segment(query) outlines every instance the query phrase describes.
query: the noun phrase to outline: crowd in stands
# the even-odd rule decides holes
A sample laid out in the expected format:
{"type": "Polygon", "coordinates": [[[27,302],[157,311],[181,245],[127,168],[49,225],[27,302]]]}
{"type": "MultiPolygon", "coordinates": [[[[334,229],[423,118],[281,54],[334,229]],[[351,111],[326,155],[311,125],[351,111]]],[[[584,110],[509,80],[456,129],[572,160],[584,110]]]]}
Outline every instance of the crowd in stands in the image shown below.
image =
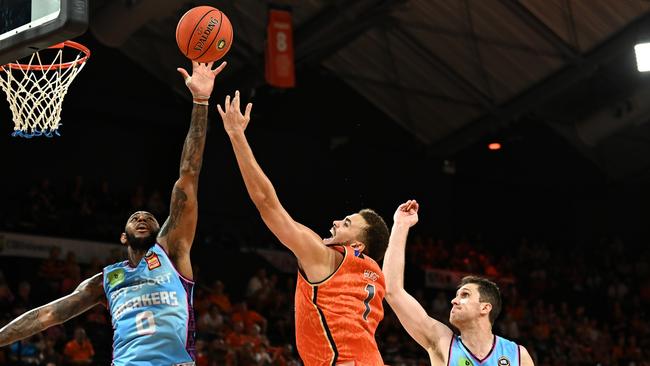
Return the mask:
{"type": "MultiPolygon", "coordinates": [[[[527,348],[538,365],[612,365],[637,366],[650,364],[650,247],[613,238],[574,244],[566,239],[524,240],[508,243],[478,237],[454,240],[437,239],[416,233],[410,237],[407,249],[406,286],[433,317],[447,323],[454,288],[441,289],[426,287],[425,272],[434,269],[444,269],[490,276],[501,286],[504,302],[503,311],[495,325],[495,333],[516,341],[527,348]]],[[[293,298],[295,289],[295,274],[286,274],[252,260],[257,266],[248,276],[215,276],[204,263],[198,263],[195,272],[197,283],[194,298],[197,323],[197,365],[301,365],[294,344],[293,298]]],[[[104,234],[113,235],[122,228],[108,227],[109,217],[144,208],[162,217],[167,210],[159,193],[138,188],[128,199],[114,198],[107,182],[101,183],[99,191],[84,188],[83,179],[78,178],[66,197],[51,193],[47,179],[30,190],[23,210],[5,220],[7,231],[36,231],[54,236],[72,232],[84,238],[86,228],[104,227],[104,234]],[[61,228],[67,220],[75,225],[61,228]]],[[[99,306],[76,319],[0,350],[0,365],[110,365],[112,335],[109,314],[99,306]]],[[[27,310],[72,291],[80,281],[100,271],[103,265],[114,262],[115,258],[80,265],[73,252],[62,253],[54,248],[48,259],[41,261],[22,259],[28,263],[0,256],[0,307],[0,326],[27,310]]],[[[386,365],[429,365],[428,355],[405,332],[389,306],[385,305],[385,316],[376,335],[386,365]]],[[[220,261],[229,261],[225,254],[220,261]]]]}
{"type": "Polygon", "coordinates": [[[90,181],[82,176],[75,176],[70,182],[57,181],[53,183],[47,177],[34,184],[25,191],[13,192],[7,199],[7,209],[4,213],[3,222],[4,228],[33,234],[44,233],[50,235],[57,234],[82,238],[114,241],[121,228],[115,227],[114,222],[125,222],[127,217],[135,210],[144,209],[159,217],[163,217],[168,211],[166,199],[157,188],[147,193],[143,185],[139,185],[133,190],[127,193],[114,189],[108,180],[90,181]]]}

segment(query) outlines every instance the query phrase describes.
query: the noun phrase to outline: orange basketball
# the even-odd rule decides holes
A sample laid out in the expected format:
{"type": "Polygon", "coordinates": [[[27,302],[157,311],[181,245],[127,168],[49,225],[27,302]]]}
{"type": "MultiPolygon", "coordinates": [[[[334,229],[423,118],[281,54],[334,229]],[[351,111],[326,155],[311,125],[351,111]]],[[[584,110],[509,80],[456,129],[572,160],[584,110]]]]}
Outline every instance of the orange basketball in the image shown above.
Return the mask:
{"type": "Polygon", "coordinates": [[[185,56],[194,61],[204,63],[212,62],[220,59],[228,52],[231,46],[233,38],[233,31],[231,23],[225,14],[216,8],[209,6],[199,6],[191,9],[182,16],[178,23],[176,31],[176,39],[178,47],[185,56]]]}

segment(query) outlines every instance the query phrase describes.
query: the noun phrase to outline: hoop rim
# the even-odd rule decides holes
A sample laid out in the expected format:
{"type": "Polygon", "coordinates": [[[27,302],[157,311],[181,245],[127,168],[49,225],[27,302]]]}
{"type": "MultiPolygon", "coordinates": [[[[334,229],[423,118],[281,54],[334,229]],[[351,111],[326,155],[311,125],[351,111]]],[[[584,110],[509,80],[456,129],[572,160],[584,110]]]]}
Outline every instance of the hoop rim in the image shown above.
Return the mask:
{"type": "Polygon", "coordinates": [[[77,60],[63,63],[56,63],[49,65],[33,65],[23,64],[19,62],[9,63],[0,67],[3,71],[7,67],[14,70],[33,71],[42,71],[52,69],[67,69],[71,67],[85,63],[92,53],[87,47],[77,42],[67,40],[69,41],[62,42],[63,47],[60,47],[61,43],[52,46],[47,48],[57,48],[70,47],[79,50],[85,54],[83,57],[77,60]]]}

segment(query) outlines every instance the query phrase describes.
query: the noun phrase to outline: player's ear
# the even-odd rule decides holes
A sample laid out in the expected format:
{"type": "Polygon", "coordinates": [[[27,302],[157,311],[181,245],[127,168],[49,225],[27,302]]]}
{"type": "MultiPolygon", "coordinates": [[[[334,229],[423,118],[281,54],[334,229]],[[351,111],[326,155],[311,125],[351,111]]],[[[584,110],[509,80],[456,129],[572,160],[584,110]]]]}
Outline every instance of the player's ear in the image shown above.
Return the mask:
{"type": "Polygon", "coordinates": [[[353,241],[350,246],[356,251],[360,253],[362,253],[365,249],[365,244],[359,241],[353,241]]]}
{"type": "Polygon", "coordinates": [[[489,314],[492,309],[492,305],[493,304],[485,302],[487,303],[482,303],[481,309],[481,313],[484,313],[489,314]]]}
{"type": "Polygon", "coordinates": [[[127,240],[126,233],[122,233],[120,237],[120,240],[121,244],[126,245],[127,245],[127,240]]]}

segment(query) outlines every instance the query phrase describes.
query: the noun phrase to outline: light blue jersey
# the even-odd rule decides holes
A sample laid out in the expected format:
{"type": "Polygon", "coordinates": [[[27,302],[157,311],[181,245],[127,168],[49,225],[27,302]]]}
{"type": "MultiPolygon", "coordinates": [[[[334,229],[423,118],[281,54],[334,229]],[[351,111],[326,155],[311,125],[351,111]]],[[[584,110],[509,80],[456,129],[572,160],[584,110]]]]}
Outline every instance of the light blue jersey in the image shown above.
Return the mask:
{"type": "Polygon", "coordinates": [[[520,366],[520,353],[519,346],[513,342],[498,336],[494,336],[494,341],[492,349],[484,359],[479,359],[471,353],[463,343],[460,336],[454,335],[450,346],[449,355],[448,366],[478,366],[482,365],[487,366],[520,366]]]}
{"type": "Polygon", "coordinates": [[[155,244],[135,268],[130,266],[128,261],[113,264],[104,268],[104,287],[114,330],[113,345],[113,366],[168,366],[180,364],[193,364],[194,354],[194,317],[192,305],[193,289],[194,283],[182,277],[176,270],[164,250],[159,244],[155,244]]]}

